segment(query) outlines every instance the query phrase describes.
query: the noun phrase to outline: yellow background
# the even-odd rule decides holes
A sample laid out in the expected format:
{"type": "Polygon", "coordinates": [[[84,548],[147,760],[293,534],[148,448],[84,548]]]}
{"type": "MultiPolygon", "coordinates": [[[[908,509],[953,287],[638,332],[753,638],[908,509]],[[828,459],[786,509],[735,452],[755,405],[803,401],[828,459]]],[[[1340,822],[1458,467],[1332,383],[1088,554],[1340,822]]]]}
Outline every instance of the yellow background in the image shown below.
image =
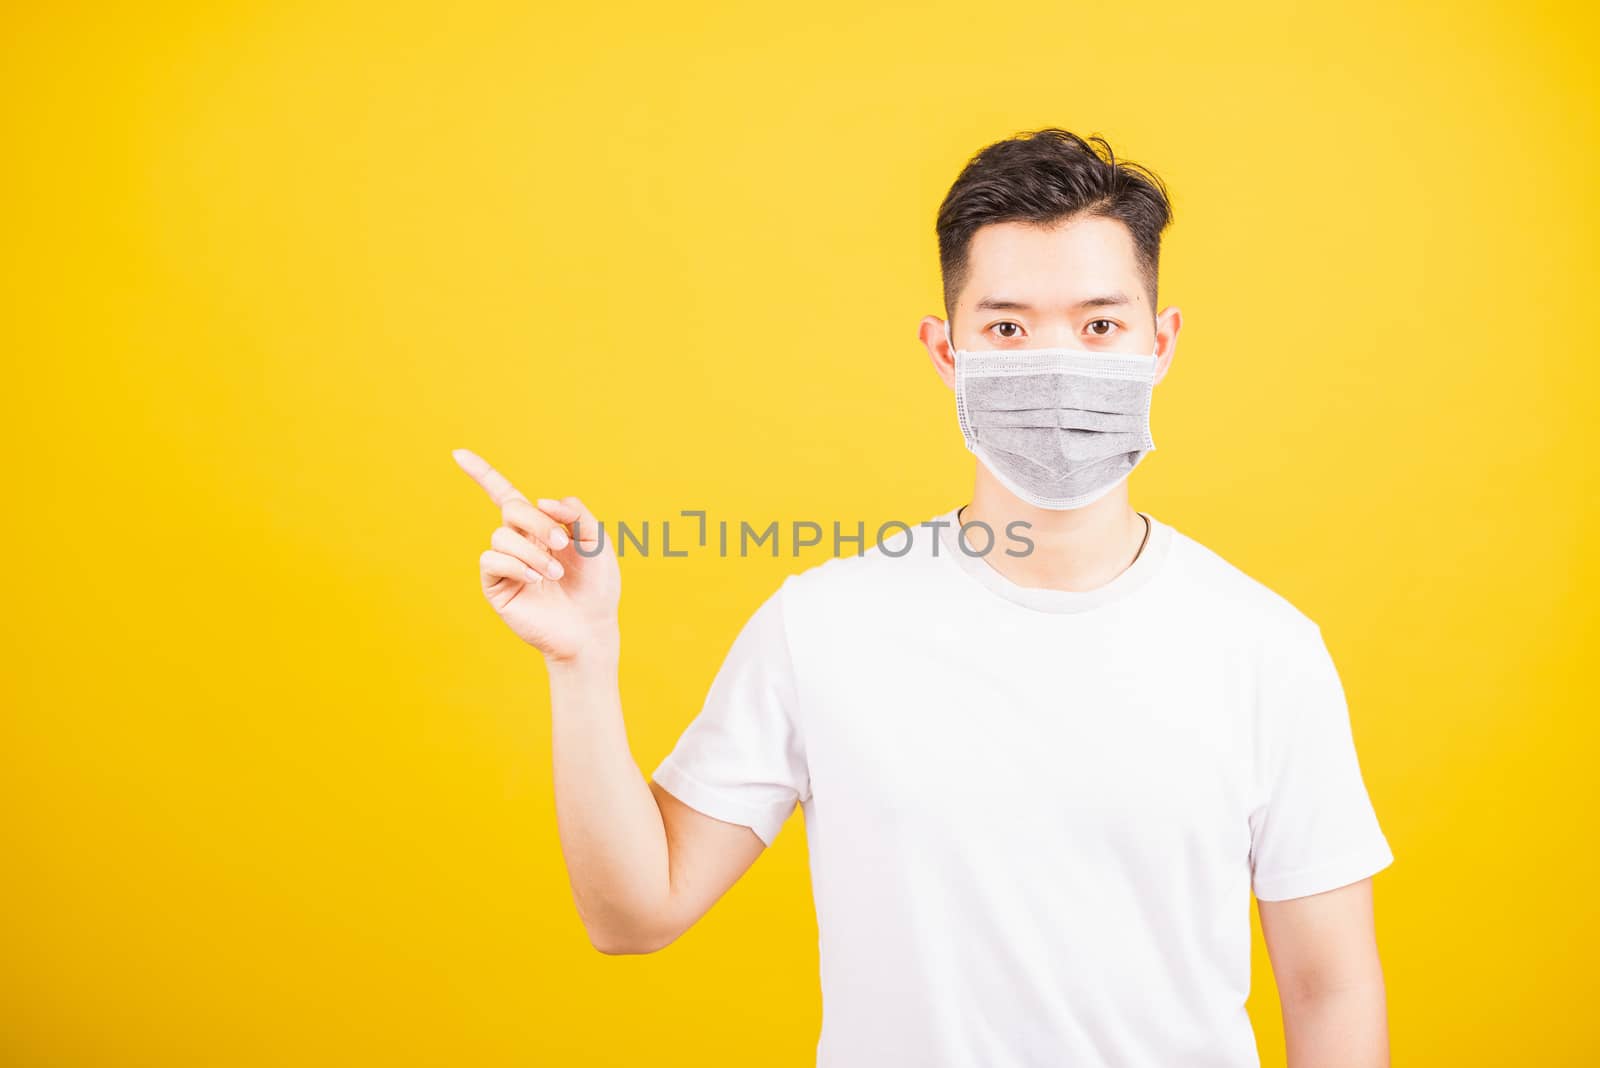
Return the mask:
{"type": "MultiPolygon", "coordinates": [[[[665,5],[42,5],[4,15],[3,92],[5,574],[0,1054],[16,1065],[809,1065],[819,1022],[815,933],[799,813],[745,879],[681,942],[651,958],[607,958],[589,948],[572,904],[553,819],[545,672],[483,604],[475,569],[497,514],[449,455],[467,445],[539,495],[581,494],[606,519],[657,520],[699,506],[717,519],[918,520],[965,501],[972,463],[914,332],[920,315],[941,314],[933,226],[938,203],[968,155],[994,139],[1047,124],[1100,135],[1169,181],[1177,215],[1164,250],[1160,299],[1186,313],[1175,367],[1155,395],[1156,452],[1133,480],[1134,500],[1284,594],[1323,625],[1346,686],[1369,788],[1399,860],[1376,884],[1398,1065],[1578,1064],[1594,1053],[1595,529],[1596,37],[1592,7],[1575,4],[1167,4],[665,5]]],[[[693,714],[737,627],[784,574],[822,559],[624,560],[624,699],[636,760],[651,769],[693,714]]],[[[1267,1064],[1282,1064],[1277,1003],[1258,941],[1252,1009],[1267,1064]]]]}

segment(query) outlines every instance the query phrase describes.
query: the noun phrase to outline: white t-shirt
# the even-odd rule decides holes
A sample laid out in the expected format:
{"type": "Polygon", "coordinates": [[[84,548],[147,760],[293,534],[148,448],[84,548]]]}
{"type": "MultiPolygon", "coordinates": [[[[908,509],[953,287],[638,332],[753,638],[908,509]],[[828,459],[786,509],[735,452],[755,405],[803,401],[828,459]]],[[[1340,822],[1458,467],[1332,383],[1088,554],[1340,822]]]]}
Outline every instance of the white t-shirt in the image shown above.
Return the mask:
{"type": "MultiPolygon", "coordinates": [[[[954,509],[860,554],[837,557],[786,579],[741,629],[699,713],[651,777],[693,809],[752,829],[770,845],[797,803],[803,807],[819,939],[823,1022],[816,1052],[819,1068],[1061,1068],[1065,1066],[1258,1066],[1246,1004],[1250,978],[1250,894],[1271,901],[1323,892],[1368,877],[1393,861],[1359,771],[1342,685],[1318,625],[1282,597],[1153,515],[1144,551],[1110,583],[1084,593],[1020,587],[957,543],[954,509]]],[[[1021,546],[998,530],[994,553],[1021,546]]]]}

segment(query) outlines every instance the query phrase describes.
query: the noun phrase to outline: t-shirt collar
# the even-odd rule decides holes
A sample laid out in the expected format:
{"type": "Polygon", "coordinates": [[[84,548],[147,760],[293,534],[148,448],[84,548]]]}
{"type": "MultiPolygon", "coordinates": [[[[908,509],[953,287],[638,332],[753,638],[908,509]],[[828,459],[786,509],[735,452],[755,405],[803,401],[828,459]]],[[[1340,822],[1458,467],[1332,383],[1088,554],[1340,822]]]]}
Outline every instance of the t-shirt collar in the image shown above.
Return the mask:
{"type": "MultiPolygon", "coordinates": [[[[997,571],[989,561],[989,555],[975,555],[958,544],[957,508],[952,508],[935,520],[946,524],[939,528],[942,549],[941,556],[996,595],[1025,607],[1046,612],[1080,612],[1119,600],[1146,583],[1159,572],[1170,552],[1174,528],[1145,512],[1138,513],[1150,522],[1149,538],[1136,560],[1109,582],[1091,590],[1073,591],[1021,586],[997,571]]],[[[991,552],[1004,552],[1008,544],[1005,538],[997,537],[991,552]]]]}

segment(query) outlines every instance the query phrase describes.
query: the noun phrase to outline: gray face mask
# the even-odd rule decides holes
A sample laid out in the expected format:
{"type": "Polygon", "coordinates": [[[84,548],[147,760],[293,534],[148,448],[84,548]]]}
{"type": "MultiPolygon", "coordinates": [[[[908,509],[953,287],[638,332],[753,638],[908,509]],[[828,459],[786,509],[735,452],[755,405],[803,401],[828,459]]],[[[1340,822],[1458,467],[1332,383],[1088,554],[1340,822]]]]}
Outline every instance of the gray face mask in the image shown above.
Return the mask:
{"type": "Polygon", "coordinates": [[[1057,349],[986,351],[955,351],[957,415],[966,446],[1008,490],[1023,500],[1041,508],[1059,510],[1079,508],[1096,501],[1120,484],[1155,446],[1150,430],[1149,415],[1158,356],[1057,349]]]}

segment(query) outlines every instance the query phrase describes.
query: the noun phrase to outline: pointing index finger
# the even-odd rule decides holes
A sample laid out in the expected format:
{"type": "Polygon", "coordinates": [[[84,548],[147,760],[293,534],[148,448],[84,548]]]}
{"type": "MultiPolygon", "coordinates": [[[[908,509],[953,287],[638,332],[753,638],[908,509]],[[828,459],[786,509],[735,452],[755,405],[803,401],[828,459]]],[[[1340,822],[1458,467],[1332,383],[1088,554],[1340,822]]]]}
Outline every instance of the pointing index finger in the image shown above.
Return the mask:
{"type": "Polygon", "coordinates": [[[478,455],[467,449],[454,449],[452,454],[458,465],[476,481],[486,491],[497,507],[503,507],[512,500],[528,500],[513,484],[478,455]]]}

